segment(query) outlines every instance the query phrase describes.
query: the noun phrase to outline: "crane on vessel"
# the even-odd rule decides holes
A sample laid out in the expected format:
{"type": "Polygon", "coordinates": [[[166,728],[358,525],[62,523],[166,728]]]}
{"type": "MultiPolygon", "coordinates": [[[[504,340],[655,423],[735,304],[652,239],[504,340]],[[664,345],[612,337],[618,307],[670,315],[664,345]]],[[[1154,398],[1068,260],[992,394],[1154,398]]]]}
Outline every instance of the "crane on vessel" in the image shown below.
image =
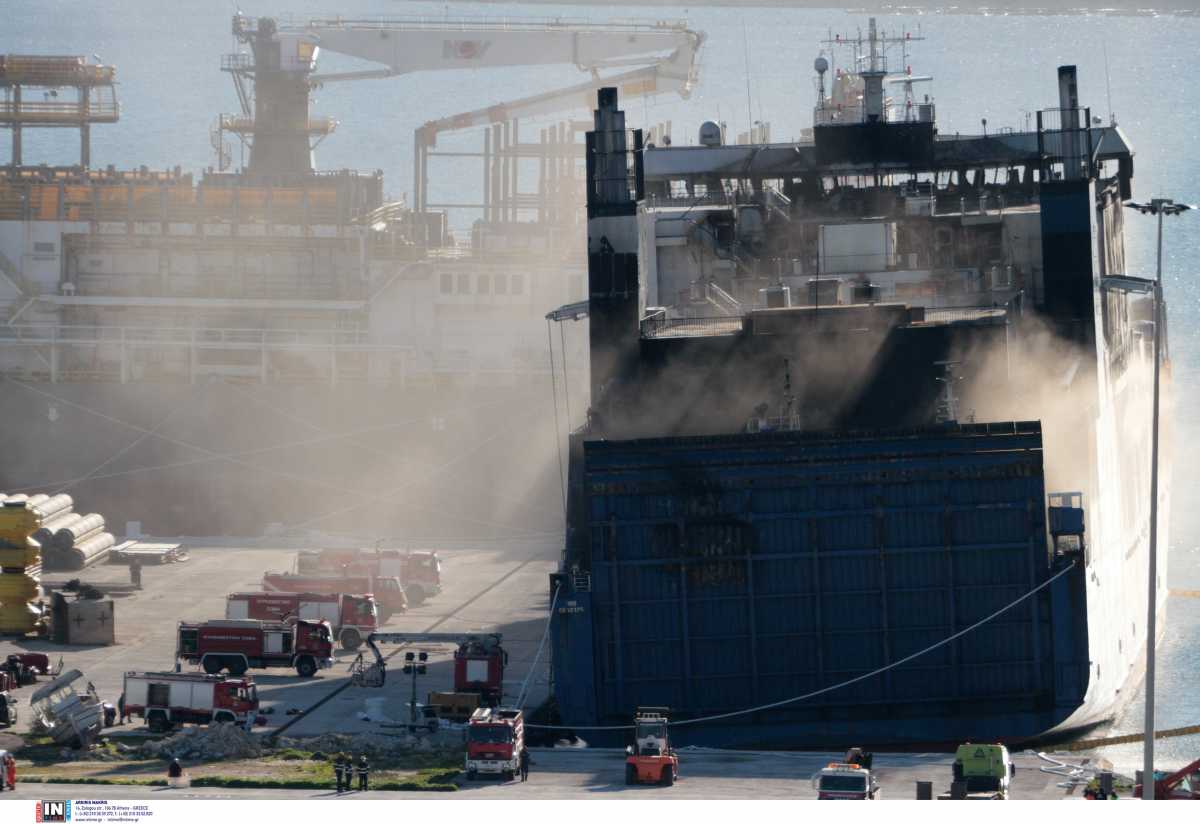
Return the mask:
{"type": "Polygon", "coordinates": [[[321,18],[282,23],[272,17],[252,18],[239,13],[233,17],[233,36],[251,51],[225,56],[221,68],[233,76],[242,114],[221,116],[219,129],[237,134],[251,148],[247,174],[272,177],[313,174],[312,149],[337,126],[333,119],[309,117],[310,91],[323,83],[392,77],[428,71],[570,64],[591,76],[587,83],[433,121],[418,129],[418,144],[431,145],[439,132],[499,122],[587,105],[601,85],[617,85],[628,95],[674,92],[686,97],[696,82],[696,56],[705,36],[679,21],[588,23],[553,19],[533,20],[390,18],[361,19],[321,18]],[[378,69],[322,74],[315,72],[321,49],[378,64],[378,69]]]}

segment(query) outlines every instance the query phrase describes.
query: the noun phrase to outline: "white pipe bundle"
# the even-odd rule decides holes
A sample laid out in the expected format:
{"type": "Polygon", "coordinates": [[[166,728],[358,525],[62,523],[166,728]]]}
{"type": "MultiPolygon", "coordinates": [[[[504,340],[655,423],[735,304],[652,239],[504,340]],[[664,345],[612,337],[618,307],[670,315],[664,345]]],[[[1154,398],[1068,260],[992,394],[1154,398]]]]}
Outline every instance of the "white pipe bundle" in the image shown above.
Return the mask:
{"type": "Polygon", "coordinates": [[[103,531],[106,522],[101,514],[93,513],[83,517],[78,521],[56,530],[53,539],[53,545],[55,550],[62,553],[67,553],[80,543],[93,536],[103,531]]]}
{"type": "Polygon", "coordinates": [[[43,503],[49,500],[50,496],[46,494],[39,493],[28,497],[26,501],[27,508],[34,508],[39,504],[43,503]]]}
{"type": "Polygon", "coordinates": [[[42,553],[43,557],[54,554],[53,539],[55,533],[58,529],[67,527],[83,519],[81,514],[68,511],[61,511],[48,519],[43,520],[42,526],[29,536],[42,547],[42,553]]]}
{"type": "Polygon", "coordinates": [[[59,494],[48,498],[48,499],[36,504],[31,504],[36,510],[43,520],[43,524],[47,521],[63,513],[68,513],[73,511],[73,498],[69,495],[63,494],[59,494]]]}
{"type": "Polygon", "coordinates": [[[73,569],[80,569],[100,561],[107,557],[115,543],[114,536],[106,532],[101,532],[78,543],[66,553],[67,567],[73,569]]]}

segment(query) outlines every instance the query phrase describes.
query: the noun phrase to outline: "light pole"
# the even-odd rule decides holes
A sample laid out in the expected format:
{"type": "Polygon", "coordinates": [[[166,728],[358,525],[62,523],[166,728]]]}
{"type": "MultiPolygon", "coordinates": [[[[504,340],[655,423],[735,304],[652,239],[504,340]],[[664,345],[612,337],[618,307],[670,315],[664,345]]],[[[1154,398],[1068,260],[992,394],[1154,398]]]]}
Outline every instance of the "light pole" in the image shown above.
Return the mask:
{"type": "Polygon", "coordinates": [[[410,705],[410,722],[409,731],[415,733],[418,724],[417,711],[417,676],[426,674],[426,664],[428,656],[426,652],[422,651],[415,656],[413,652],[406,652],[405,657],[405,662],[402,673],[412,675],[412,687],[410,705]]]}
{"type": "Polygon", "coordinates": [[[1155,325],[1153,353],[1154,364],[1153,381],[1149,549],[1148,570],[1147,638],[1145,676],[1144,756],[1143,761],[1142,800],[1153,800],[1155,796],[1154,770],[1155,704],[1155,659],[1157,588],[1158,455],[1159,441],[1160,379],[1161,333],[1164,317],[1162,294],[1162,223],[1164,215],[1177,215],[1194,207],[1162,198],[1154,198],[1148,204],[1131,202],[1125,205],[1142,213],[1157,216],[1157,252],[1156,275],[1154,287],[1155,325]]]}

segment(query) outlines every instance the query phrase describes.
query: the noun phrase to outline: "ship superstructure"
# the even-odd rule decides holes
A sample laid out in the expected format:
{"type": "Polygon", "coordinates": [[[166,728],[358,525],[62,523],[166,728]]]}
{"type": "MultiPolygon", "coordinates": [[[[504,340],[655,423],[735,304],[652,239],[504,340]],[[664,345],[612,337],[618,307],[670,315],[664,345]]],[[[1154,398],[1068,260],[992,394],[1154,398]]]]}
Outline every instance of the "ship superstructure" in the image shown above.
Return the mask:
{"type": "MultiPolygon", "coordinates": [[[[1125,271],[1121,204],[1132,195],[1132,150],[1119,127],[1095,125],[1079,103],[1075,67],[1059,68],[1059,105],[1038,113],[1036,131],[947,137],[938,134],[932,102],[886,104],[882,38],[872,21],[860,78],[861,104],[832,113],[824,93],[817,99],[812,143],[642,149],[640,133],[627,132],[614,90],[602,94],[589,136],[589,280],[592,401],[588,424],[572,437],[567,542],[562,572],[552,577],[555,694],[562,722],[597,740],[640,704],[671,706],[681,741],[743,747],[1024,739],[1096,723],[1112,716],[1137,680],[1145,637],[1151,351],[1157,324],[1150,281],[1125,271]]],[[[1165,535],[1169,482],[1161,489],[1159,541],[1165,535]]],[[[894,77],[911,101],[907,71],[894,77]]]]}

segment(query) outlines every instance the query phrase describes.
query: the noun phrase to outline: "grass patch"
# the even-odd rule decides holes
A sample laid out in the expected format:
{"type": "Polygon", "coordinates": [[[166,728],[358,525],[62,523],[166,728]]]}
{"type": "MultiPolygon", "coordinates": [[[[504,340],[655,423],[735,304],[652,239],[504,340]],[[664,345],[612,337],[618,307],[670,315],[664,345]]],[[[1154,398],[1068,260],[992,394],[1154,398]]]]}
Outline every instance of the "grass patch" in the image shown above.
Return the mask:
{"type": "MultiPolygon", "coordinates": [[[[256,789],[290,789],[329,790],[334,788],[334,782],[331,772],[328,777],[320,776],[293,778],[248,777],[217,775],[193,777],[190,786],[197,787],[249,788],[256,789]]],[[[457,786],[453,781],[458,774],[458,770],[437,769],[420,771],[414,775],[401,780],[380,780],[371,782],[369,789],[383,791],[417,791],[448,792],[457,791],[457,786]]]]}
{"type": "Polygon", "coordinates": [[[276,760],[294,761],[299,760],[313,760],[314,753],[290,747],[281,749],[270,753],[265,756],[266,758],[276,760]]]}

